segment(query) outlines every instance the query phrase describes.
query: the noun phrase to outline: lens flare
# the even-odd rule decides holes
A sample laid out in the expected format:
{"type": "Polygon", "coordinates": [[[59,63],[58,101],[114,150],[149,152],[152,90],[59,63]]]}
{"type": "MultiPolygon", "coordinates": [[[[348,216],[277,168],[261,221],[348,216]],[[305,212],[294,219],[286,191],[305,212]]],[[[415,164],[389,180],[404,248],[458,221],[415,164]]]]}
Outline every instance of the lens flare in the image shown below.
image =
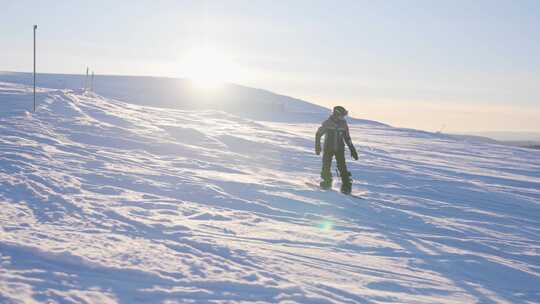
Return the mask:
{"type": "Polygon", "coordinates": [[[331,231],[333,228],[334,224],[333,222],[329,220],[322,221],[324,222],[319,223],[318,227],[323,231],[331,231]]]}

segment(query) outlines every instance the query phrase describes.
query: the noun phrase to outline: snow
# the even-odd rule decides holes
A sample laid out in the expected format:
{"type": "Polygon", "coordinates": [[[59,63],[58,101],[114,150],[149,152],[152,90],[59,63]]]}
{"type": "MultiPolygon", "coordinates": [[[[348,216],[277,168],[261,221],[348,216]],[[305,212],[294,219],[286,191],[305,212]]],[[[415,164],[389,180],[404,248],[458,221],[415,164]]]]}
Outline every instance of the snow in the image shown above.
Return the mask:
{"type": "MultiPolygon", "coordinates": [[[[100,95],[108,98],[128,101],[134,104],[187,110],[204,109],[223,110],[241,117],[267,121],[296,122],[306,122],[317,123],[326,118],[331,110],[299,99],[277,94],[264,90],[232,84],[227,84],[211,89],[199,89],[188,79],[136,76],[95,75],[94,91],[100,95]]],[[[38,85],[46,88],[80,90],[85,85],[85,76],[81,75],[57,74],[39,74],[38,85]]],[[[0,72],[0,82],[6,82],[33,85],[33,77],[31,73],[5,72],[0,72]]],[[[350,123],[384,125],[378,122],[362,119],[350,119],[350,123]]]]}
{"type": "Polygon", "coordinates": [[[360,161],[348,161],[355,180],[353,191],[362,195],[362,200],[311,186],[318,181],[320,158],[313,154],[315,123],[255,121],[222,111],[206,109],[192,110],[166,109],[133,104],[74,89],[38,88],[38,111],[33,114],[31,89],[23,83],[0,83],[0,303],[10,303],[279,303],[540,303],[540,151],[455,139],[438,134],[393,128],[381,124],[360,122],[351,126],[352,136],[360,153],[360,161]]]}

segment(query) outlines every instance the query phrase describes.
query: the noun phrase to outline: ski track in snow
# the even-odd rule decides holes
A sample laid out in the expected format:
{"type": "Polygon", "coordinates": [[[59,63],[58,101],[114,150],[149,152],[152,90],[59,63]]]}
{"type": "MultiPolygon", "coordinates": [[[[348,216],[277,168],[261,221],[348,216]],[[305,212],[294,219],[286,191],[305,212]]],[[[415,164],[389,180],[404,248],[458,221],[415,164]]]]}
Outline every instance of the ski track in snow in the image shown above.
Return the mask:
{"type": "Polygon", "coordinates": [[[366,199],[358,200],[333,191],[324,192],[307,185],[319,179],[320,158],[313,154],[315,124],[257,123],[218,111],[184,111],[137,106],[91,94],[68,90],[38,89],[38,113],[30,113],[31,90],[23,85],[0,83],[0,303],[230,303],[255,301],[273,303],[540,303],[540,152],[512,147],[454,140],[441,135],[365,124],[351,126],[353,140],[360,154],[360,161],[347,161],[355,179],[353,189],[366,199]]]}

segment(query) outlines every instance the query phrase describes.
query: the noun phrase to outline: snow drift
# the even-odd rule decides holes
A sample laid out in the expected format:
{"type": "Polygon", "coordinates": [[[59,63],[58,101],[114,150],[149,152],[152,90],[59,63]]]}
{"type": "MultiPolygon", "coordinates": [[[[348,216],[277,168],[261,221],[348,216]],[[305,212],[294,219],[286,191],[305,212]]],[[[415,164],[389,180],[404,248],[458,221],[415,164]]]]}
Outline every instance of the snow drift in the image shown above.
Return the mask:
{"type": "Polygon", "coordinates": [[[322,192],[311,185],[319,179],[320,159],[313,154],[314,123],[257,122],[220,111],[162,109],[127,103],[90,93],[64,89],[39,89],[37,114],[28,111],[32,96],[28,87],[22,84],[0,83],[0,302],[5,303],[185,303],[281,302],[286,303],[515,303],[540,302],[540,152],[486,143],[465,142],[428,133],[397,129],[372,123],[355,124],[350,129],[362,159],[348,164],[356,180],[352,190],[364,197],[363,201],[332,191],[322,192]]]}

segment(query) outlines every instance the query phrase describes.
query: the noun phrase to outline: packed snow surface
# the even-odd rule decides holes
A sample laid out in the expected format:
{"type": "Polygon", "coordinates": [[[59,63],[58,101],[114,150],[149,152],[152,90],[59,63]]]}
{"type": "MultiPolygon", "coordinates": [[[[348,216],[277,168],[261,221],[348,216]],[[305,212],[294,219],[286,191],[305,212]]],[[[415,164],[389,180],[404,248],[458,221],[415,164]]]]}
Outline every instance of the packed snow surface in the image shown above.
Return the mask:
{"type": "Polygon", "coordinates": [[[0,303],[243,303],[301,303],[540,303],[540,151],[453,139],[442,135],[371,124],[351,125],[352,137],[360,153],[360,161],[348,161],[355,180],[353,191],[364,199],[317,189],[321,159],[313,153],[316,124],[259,122],[212,110],[186,111],[145,107],[75,90],[39,88],[37,113],[31,112],[31,90],[23,84],[0,83],[0,303]]]}

